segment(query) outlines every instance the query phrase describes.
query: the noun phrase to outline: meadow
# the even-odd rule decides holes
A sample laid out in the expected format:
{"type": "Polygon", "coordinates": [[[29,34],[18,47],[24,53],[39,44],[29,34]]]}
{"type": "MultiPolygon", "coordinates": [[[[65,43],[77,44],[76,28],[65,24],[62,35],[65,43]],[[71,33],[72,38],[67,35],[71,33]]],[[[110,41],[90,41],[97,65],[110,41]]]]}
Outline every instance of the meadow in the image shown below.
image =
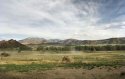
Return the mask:
{"type": "MultiPolygon", "coordinates": [[[[58,52],[50,51],[21,51],[20,53],[17,51],[4,51],[10,55],[6,57],[1,56],[0,61],[0,79],[28,79],[26,78],[35,79],[101,79],[107,79],[108,77],[111,79],[124,79],[125,77],[125,51],[101,51],[91,52],[75,51],[61,51],[57,53],[58,52]],[[65,57],[66,56],[70,61],[68,62],[62,61],[63,57],[65,57]],[[86,77],[85,73],[90,76],[90,78],[86,77]],[[111,76],[115,74],[115,77],[111,78],[109,77],[113,77],[111,76]],[[71,76],[64,76],[68,74],[71,76]],[[49,78],[48,76],[52,77],[53,78],[49,78]],[[11,75],[13,74],[18,74],[16,75],[11,75]],[[53,71],[54,73],[51,72],[53,71]],[[95,71],[100,71],[98,72],[95,71]],[[56,75],[59,74],[58,76],[56,75]],[[46,74],[43,74],[44,73],[46,74]],[[37,75],[34,75],[35,74],[37,75]],[[75,75],[72,75],[73,74],[75,75]],[[121,76],[122,75],[124,76],[121,76]]],[[[0,53],[4,52],[2,51],[0,51],[0,53]]]]}

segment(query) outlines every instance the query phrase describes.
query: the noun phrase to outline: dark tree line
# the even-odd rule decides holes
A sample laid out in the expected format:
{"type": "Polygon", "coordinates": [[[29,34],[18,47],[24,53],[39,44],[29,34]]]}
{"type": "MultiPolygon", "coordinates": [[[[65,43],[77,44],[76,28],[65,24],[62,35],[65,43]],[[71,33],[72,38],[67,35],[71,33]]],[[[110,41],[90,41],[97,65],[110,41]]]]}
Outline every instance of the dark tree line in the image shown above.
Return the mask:
{"type": "Polygon", "coordinates": [[[52,46],[44,47],[45,46],[41,46],[37,48],[37,51],[71,51],[71,47],[69,46],[62,46],[58,47],[54,46],[56,47],[52,46]]]}
{"type": "Polygon", "coordinates": [[[47,46],[49,47],[45,46],[39,46],[37,49],[37,51],[71,51],[73,49],[77,51],[112,51],[121,50],[125,50],[125,45],[102,45],[92,46],[86,45],[84,46],[58,46],[60,47],[56,46],[47,46]]]}
{"type": "Polygon", "coordinates": [[[125,45],[101,45],[103,46],[99,45],[101,46],[97,45],[99,46],[75,46],[75,50],[80,51],[88,51],[86,50],[91,51],[112,51],[121,50],[125,50],[125,45]]]}

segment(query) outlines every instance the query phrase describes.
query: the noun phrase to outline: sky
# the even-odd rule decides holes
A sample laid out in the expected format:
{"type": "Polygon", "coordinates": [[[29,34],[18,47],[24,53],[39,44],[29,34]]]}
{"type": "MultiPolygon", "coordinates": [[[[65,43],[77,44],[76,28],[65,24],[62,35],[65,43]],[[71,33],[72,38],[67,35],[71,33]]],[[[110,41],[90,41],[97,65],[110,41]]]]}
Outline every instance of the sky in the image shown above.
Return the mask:
{"type": "Polygon", "coordinates": [[[0,39],[18,39],[16,40],[22,39],[28,37],[39,37],[49,39],[69,39],[69,38],[86,40],[90,39],[92,40],[109,38],[116,37],[125,37],[125,0],[0,0],[0,39]]]}

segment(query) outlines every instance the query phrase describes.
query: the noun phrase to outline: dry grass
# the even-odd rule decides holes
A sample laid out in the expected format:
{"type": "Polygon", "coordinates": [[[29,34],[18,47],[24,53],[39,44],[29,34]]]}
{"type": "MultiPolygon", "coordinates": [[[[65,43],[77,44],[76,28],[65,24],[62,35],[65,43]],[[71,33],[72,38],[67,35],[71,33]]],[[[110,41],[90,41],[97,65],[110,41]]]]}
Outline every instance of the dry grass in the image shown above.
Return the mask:
{"type": "Polygon", "coordinates": [[[32,51],[24,51],[20,53],[17,53],[17,51],[5,51],[10,54],[10,56],[2,58],[0,61],[0,69],[7,70],[6,72],[0,72],[0,79],[125,79],[125,74],[124,76],[125,68],[125,55],[124,51],[120,52],[104,52],[98,53],[100,52],[94,53],[75,52],[70,52],[66,54],[51,54],[48,52],[44,52],[44,55],[42,52],[32,51]],[[70,63],[64,63],[63,65],[59,65],[62,64],[62,58],[67,55],[70,60],[70,63]],[[40,68],[42,68],[49,68],[46,70],[40,68]],[[34,63],[36,64],[32,65],[30,65],[34,63]],[[19,73],[18,71],[19,69],[19,73]],[[21,69],[21,73],[20,71],[21,69]],[[86,67],[88,68],[85,68],[86,67]],[[27,72],[28,71],[30,72],[27,72]]]}
{"type": "Polygon", "coordinates": [[[116,52],[110,53],[105,52],[101,53],[85,53],[79,52],[64,54],[53,54],[47,53],[41,54],[40,52],[34,51],[25,51],[21,53],[18,53],[14,51],[11,52],[11,51],[6,52],[10,54],[10,56],[2,58],[2,60],[0,60],[0,64],[27,64],[36,63],[40,64],[45,63],[59,63],[61,62],[63,57],[66,56],[68,56],[71,62],[81,62],[85,63],[100,62],[104,62],[108,61],[113,62],[121,62],[125,61],[125,54],[124,52],[120,53],[116,52]]]}
{"type": "Polygon", "coordinates": [[[52,70],[41,71],[37,72],[39,71],[27,72],[22,72],[24,73],[16,72],[12,72],[0,73],[0,79],[125,79],[125,75],[121,76],[120,73],[123,73],[121,72],[125,71],[125,67],[122,67],[117,69],[113,69],[110,71],[108,71],[108,68],[104,68],[100,69],[101,68],[95,68],[91,70],[83,69],[67,69],[59,68],[52,70]]]}

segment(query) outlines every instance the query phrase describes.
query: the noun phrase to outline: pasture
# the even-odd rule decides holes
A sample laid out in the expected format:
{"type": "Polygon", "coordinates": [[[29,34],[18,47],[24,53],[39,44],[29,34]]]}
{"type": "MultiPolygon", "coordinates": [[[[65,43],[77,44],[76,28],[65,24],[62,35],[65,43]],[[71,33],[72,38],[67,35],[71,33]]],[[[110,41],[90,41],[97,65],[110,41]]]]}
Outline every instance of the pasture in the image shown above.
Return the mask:
{"type": "MultiPolygon", "coordinates": [[[[6,57],[1,56],[0,61],[0,79],[29,79],[27,78],[34,79],[108,79],[106,78],[113,79],[124,79],[125,77],[125,51],[101,51],[93,52],[87,53],[89,52],[75,51],[64,51],[56,53],[52,51],[43,51],[45,52],[39,51],[22,51],[19,53],[16,51],[4,51],[10,55],[6,57]],[[70,62],[63,62],[62,60],[65,56],[69,58],[70,62]],[[15,74],[17,75],[12,75],[15,74]],[[113,77],[111,76],[114,75],[113,77]],[[35,74],[37,75],[34,75],[35,74]],[[122,75],[124,76],[121,76],[122,75]]],[[[2,51],[0,51],[0,53],[4,52],[2,51]]]]}

